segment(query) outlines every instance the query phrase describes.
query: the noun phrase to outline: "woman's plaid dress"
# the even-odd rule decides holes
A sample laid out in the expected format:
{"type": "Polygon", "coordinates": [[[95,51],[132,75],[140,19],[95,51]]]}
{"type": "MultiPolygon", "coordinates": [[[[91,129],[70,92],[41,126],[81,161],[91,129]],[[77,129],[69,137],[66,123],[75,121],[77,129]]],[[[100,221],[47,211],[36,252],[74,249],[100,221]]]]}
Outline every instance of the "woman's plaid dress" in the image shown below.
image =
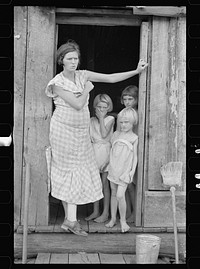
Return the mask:
{"type": "Polygon", "coordinates": [[[50,122],[50,132],[49,139],[51,148],[51,160],[48,159],[50,154],[47,154],[47,163],[51,163],[49,167],[51,186],[51,195],[58,199],[69,203],[80,204],[84,204],[97,201],[103,198],[101,179],[94,155],[89,134],[89,130],[90,116],[88,108],[88,101],[81,110],[74,109],[61,98],[52,92],[52,85],[60,86],[65,90],[72,92],[76,95],[80,95],[83,91],[86,80],[86,70],[80,70],[75,72],[75,83],[74,83],[63,76],[62,72],[56,75],[47,85],[45,92],[48,96],[53,98],[55,106],[56,107],[50,122]]]}

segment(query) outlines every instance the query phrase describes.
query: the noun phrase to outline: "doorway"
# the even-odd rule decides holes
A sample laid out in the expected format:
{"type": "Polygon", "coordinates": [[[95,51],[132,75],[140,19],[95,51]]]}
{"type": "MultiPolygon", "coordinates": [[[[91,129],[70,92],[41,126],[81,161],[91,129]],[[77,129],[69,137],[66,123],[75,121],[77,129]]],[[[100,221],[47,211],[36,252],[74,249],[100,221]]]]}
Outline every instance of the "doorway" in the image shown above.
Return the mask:
{"type": "MultiPolygon", "coordinates": [[[[84,70],[85,69],[102,73],[113,73],[126,71],[136,69],[139,58],[140,36],[140,26],[108,26],[86,25],[72,25],[58,24],[57,41],[57,48],[69,39],[73,39],[79,44],[81,52],[81,58],[80,69],[84,70]]],[[[124,81],[112,84],[104,83],[94,83],[94,88],[90,95],[89,107],[91,117],[93,114],[92,104],[95,96],[100,93],[105,93],[109,95],[113,102],[113,111],[110,113],[115,116],[119,113],[120,110],[124,108],[120,101],[121,93],[126,86],[131,85],[139,85],[138,75],[131,78],[124,81]]],[[[50,223],[54,222],[61,223],[64,217],[64,213],[61,202],[51,196],[49,197],[50,213],[50,223]]],[[[92,204],[78,207],[78,218],[84,218],[92,212],[92,204]]],[[[61,67],[57,65],[56,68],[56,74],[62,71],[61,67]]]]}

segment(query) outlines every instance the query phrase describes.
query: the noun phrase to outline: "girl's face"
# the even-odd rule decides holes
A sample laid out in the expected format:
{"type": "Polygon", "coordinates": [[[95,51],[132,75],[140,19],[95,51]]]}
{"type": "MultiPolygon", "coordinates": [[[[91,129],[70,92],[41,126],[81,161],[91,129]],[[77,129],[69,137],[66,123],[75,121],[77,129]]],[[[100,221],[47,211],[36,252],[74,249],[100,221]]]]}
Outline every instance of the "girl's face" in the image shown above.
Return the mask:
{"type": "Polygon", "coordinates": [[[108,107],[107,103],[103,102],[98,102],[100,103],[97,103],[96,109],[97,109],[102,112],[107,112],[108,108],[108,107]]]}
{"type": "Polygon", "coordinates": [[[64,67],[66,70],[71,72],[76,70],[78,65],[79,61],[78,53],[75,51],[71,52],[70,52],[65,55],[63,59],[63,63],[64,67]]]}
{"type": "Polygon", "coordinates": [[[120,130],[123,132],[127,132],[132,131],[133,127],[133,123],[126,117],[122,117],[119,121],[120,126],[120,130]]]}
{"type": "Polygon", "coordinates": [[[125,107],[131,107],[132,108],[136,105],[136,101],[134,97],[128,95],[124,95],[126,96],[123,96],[122,101],[123,99],[123,103],[125,107]]]}

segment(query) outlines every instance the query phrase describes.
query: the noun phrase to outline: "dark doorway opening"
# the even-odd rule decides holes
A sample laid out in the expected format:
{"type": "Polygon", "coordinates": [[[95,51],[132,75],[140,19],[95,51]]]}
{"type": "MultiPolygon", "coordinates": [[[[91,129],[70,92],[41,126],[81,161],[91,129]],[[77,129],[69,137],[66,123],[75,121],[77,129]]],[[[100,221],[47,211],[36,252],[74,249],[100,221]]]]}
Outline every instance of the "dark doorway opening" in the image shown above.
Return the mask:
{"type": "MultiPolygon", "coordinates": [[[[136,69],[139,58],[140,27],[132,26],[112,26],[80,25],[62,25],[58,25],[58,33],[57,48],[69,39],[73,39],[79,44],[81,52],[81,60],[80,69],[84,70],[84,69],[102,73],[111,73],[122,72],[136,69]]],[[[113,102],[113,110],[111,114],[116,115],[123,107],[120,101],[121,93],[126,86],[130,85],[134,85],[138,86],[138,75],[124,81],[112,84],[104,83],[93,83],[95,87],[90,96],[89,106],[91,117],[93,114],[92,104],[95,96],[100,93],[105,93],[109,95],[113,102]]],[[[52,219],[55,221],[55,213],[58,219],[58,223],[59,225],[64,217],[64,213],[61,202],[50,196],[50,224],[52,219]]],[[[78,218],[83,218],[90,214],[92,210],[92,204],[84,206],[78,206],[78,218]]],[[[56,70],[56,74],[62,71],[61,67],[57,65],[56,70]]]]}

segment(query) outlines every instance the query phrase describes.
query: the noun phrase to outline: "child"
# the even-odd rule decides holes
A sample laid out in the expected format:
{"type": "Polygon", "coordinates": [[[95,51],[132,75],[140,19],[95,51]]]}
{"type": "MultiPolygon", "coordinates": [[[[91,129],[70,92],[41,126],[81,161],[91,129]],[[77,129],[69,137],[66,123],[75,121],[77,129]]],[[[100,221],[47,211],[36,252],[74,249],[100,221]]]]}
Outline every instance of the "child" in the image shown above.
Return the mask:
{"type": "Polygon", "coordinates": [[[113,104],[111,98],[106,94],[100,94],[95,97],[93,102],[93,106],[95,110],[96,117],[92,117],[90,121],[90,133],[92,145],[95,153],[96,160],[101,176],[103,188],[104,197],[103,204],[103,212],[100,216],[99,209],[99,200],[94,203],[93,213],[85,219],[88,221],[93,219],[96,222],[102,223],[108,220],[110,199],[110,192],[109,183],[107,179],[107,173],[108,175],[107,169],[109,160],[110,148],[111,148],[110,139],[113,133],[114,120],[115,120],[113,116],[108,116],[106,112],[111,112],[113,108],[113,104]]]}
{"type": "Polygon", "coordinates": [[[113,227],[116,223],[116,218],[117,208],[119,208],[121,231],[126,233],[130,228],[126,221],[126,205],[125,192],[127,188],[128,184],[132,182],[135,171],[137,164],[137,155],[138,137],[133,131],[133,126],[137,124],[138,118],[137,112],[133,109],[128,107],[123,109],[118,115],[117,122],[117,129],[114,133],[111,139],[111,143],[112,145],[110,153],[110,161],[108,169],[108,179],[110,180],[111,192],[111,221],[104,226],[109,227],[113,227]]]}
{"type": "MultiPolygon", "coordinates": [[[[131,86],[127,86],[122,92],[121,97],[121,103],[126,107],[131,107],[137,111],[135,112],[138,112],[138,108],[137,110],[138,104],[138,87],[134,85],[129,85],[131,86]]],[[[135,175],[133,181],[133,182],[128,185],[126,193],[127,212],[127,222],[131,223],[134,222],[134,208],[135,200],[134,202],[135,194],[135,175]]],[[[138,134],[138,125],[136,125],[133,130],[135,134],[139,135],[138,134]]]]}

